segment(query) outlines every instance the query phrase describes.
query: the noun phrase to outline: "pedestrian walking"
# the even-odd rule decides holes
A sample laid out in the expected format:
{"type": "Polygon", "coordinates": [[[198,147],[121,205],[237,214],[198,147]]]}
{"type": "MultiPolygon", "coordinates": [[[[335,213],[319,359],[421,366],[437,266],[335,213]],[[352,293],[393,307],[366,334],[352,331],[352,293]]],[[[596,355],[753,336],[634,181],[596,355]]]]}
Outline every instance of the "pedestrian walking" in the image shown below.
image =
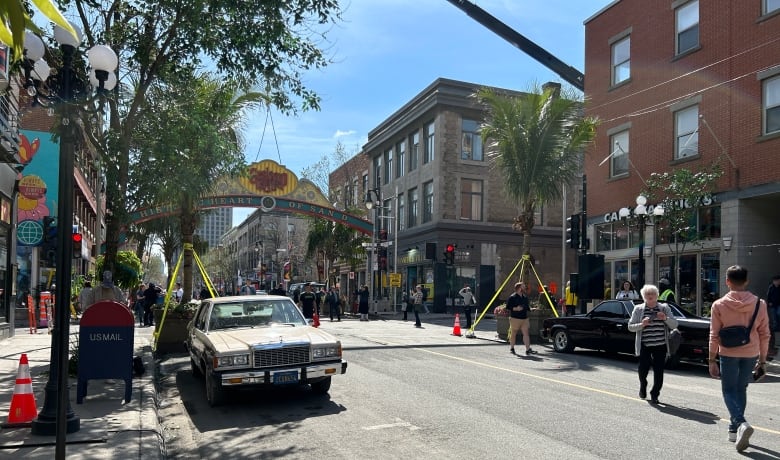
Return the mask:
{"type": "Polygon", "coordinates": [[[638,373],[640,385],[639,396],[642,400],[647,398],[647,379],[651,366],[653,370],[653,385],[650,390],[650,403],[658,404],[664,378],[664,368],[669,352],[669,332],[677,327],[677,320],[673,317],[670,307],[666,304],[658,303],[659,290],[657,286],[648,284],[641,288],[640,293],[644,302],[635,306],[628,324],[628,330],[635,333],[635,355],[639,357],[638,373]]]}
{"type": "Polygon", "coordinates": [[[422,327],[420,319],[419,314],[423,308],[423,289],[421,285],[417,285],[414,292],[412,294],[412,300],[415,317],[415,327],[420,328],[422,327]]]}
{"type": "Polygon", "coordinates": [[[337,318],[337,321],[341,322],[340,300],[338,291],[331,287],[326,297],[325,302],[328,304],[330,321],[332,322],[335,314],[337,318]]]}
{"type": "Polygon", "coordinates": [[[464,306],[464,314],[466,318],[466,329],[471,329],[472,323],[472,319],[471,315],[472,309],[476,304],[476,299],[469,286],[465,286],[459,291],[459,295],[463,298],[464,306]]]}
{"type": "Polygon", "coordinates": [[[578,304],[578,299],[577,294],[573,292],[570,285],[570,281],[567,281],[565,288],[565,304],[564,316],[571,316],[576,314],[576,307],[578,304]]]}
{"type": "Polygon", "coordinates": [[[767,310],[769,317],[771,330],[775,332],[780,331],[780,275],[775,275],[768,287],[766,295],[767,310]]]}
{"type": "Polygon", "coordinates": [[[301,310],[305,318],[309,319],[313,319],[314,312],[316,308],[317,298],[316,294],[312,291],[312,287],[309,283],[304,286],[304,292],[300,293],[298,302],[298,306],[301,310]]]}
{"type": "Polygon", "coordinates": [[[714,378],[720,378],[723,398],[730,415],[728,430],[728,441],[735,442],[736,451],[741,452],[747,448],[754,429],[746,420],[744,414],[747,402],[747,387],[754,375],[759,378],[765,373],[765,369],[771,331],[769,325],[766,303],[747,290],[748,282],[748,270],[738,265],[728,267],[726,274],[726,284],[730,291],[712,304],[709,343],[709,373],[714,378]],[[740,334],[749,336],[749,342],[742,344],[732,344],[728,339],[729,335],[725,330],[733,331],[735,326],[744,329],[740,334]]]}
{"type": "Polygon", "coordinates": [[[370,295],[368,286],[364,285],[358,293],[359,304],[358,308],[358,312],[360,315],[360,321],[368,321],[369,305],[369,295],[370,295]]]}
{"type": "Polygon", "coordinates": [[[530,311],[530,303],[525,290],[525,283],[519,282],[514,285],[515,291],[507,300],[506,308],[510,313],[510,330],[508,339],[510,344],[510,353],[516,354],[515,349],[516,338],[518,332],[522,332],[522,339],[526,349],[526,355],[536,354],[537,352],[532,349],[530,340],[528,312],[530,311]]]}
{"type": "Polygon", "coordinates": [[[151,281],[143,292],[143,326],[153,326],[153,308],[156,303],[158,292],[157,287],[151,281]]]}

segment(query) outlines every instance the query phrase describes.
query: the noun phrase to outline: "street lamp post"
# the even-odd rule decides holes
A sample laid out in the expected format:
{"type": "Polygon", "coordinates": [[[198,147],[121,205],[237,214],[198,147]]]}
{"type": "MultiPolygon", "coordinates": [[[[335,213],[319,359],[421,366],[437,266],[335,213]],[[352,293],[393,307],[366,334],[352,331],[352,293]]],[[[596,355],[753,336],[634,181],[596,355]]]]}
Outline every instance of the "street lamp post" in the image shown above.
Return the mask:
{"type": "Polygon", "coordinates": [[[375,283],[373,266],[377,243],[377,234],[379,219],[379,211],[382,205],[381,195],[379,189],[371,189],[366,192],[365,206],[369,210],[374,210],[373,228],[371,244],[368,253],[368,262],[367,271],[369,290],[369,297],[373,303],[373,308],[375,315],[377,312],[377,301],[375,297],[375,283]]]}
{"type": "Polygon", "coordinates": [[[25,37],[25,58],[23,62],[25,73],[25,86],[34,103],[47,107],[57,107],[61,112],[61,122],[62,128],[59,145],[59,175],[57,221],[57,257],[55,313],[54,331],[52,338],[50,374],[46,385],[44,405],[38,416],[32,423],[32,433],[40,435],[57,435],[55,458],[65,458],[65,435],[80,430],[80,421],[70,406],[68,385],[69,325],[69,307],[73,250],[72,238],[73,226],[74,145],[76,124],[70,118],[74,110],[83,110],[86,105],[99,101],[96,113],[101,111],[104,94],[116,85],[117,56],[109,47],[102,45],[93,46],[87,53],[91,69],[90,78],[91,88],[78,78],[73,68],[74,55],[81,42],[81,33],[76,26],[77,36],[56,25],[53,36],[60,45],[62,56],[62,66],[57,74],[49,77],[50,68],[43,58],[45,50],[43,42],[35,35],[28,32],[25,37]]]}
{"type": "Polygon", "coordinates": [[[645,256],[644,252],[645,246],[645,236],[647,221],[651,214],[654,216],[661,216],[665,213],[662,205],[651,206],[648,210],[647,199],[643,194],[636,197],[636,206],[633,210],[633,217],[631,209],[624,207],[619,210],[619,217],[629,221],[633,218],[637,220],[638,224],[639,241],[638,246],[639,253],[638,256],[637,279],[637,287],[640,288],[645,284],[645,256]]]}
{"type": "Polygon", "coordinates": [[[261,288],[265,289],[265,280],[263,266],[264,250],[263,241],[259,240],[255,242],[254,251],[258,255],[257,262],[257,267],[260,274],[259,285],[261,288]]]}

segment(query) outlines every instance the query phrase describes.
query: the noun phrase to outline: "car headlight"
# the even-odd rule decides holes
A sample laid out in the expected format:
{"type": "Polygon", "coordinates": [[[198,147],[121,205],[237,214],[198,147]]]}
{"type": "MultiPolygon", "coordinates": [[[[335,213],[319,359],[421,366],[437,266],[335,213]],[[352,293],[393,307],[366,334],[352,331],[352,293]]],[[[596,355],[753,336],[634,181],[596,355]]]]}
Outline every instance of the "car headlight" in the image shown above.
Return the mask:
{"type": "Polygon", "coordinates": [[[223,367],[246,366],[249,364],[249,354],[243,354],[241,355],[236,355],[222,356],[215,358],[216,363],[216,367],[223,367]]]}
{"type": "Polygon", "coordinates": [[[313,347],[313,359],[323,359],[339,357],[341,356],[341,347],[340,343],[336,344],[332,344],[332,345],[313,347]]]}

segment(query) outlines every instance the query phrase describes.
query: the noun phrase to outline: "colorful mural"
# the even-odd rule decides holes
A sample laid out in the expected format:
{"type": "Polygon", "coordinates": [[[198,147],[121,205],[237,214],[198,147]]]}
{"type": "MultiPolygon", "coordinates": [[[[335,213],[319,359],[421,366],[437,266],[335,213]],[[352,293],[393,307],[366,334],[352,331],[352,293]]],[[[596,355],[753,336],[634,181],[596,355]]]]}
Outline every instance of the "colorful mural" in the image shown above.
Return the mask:
{"type": "Polygon", "coordinates": [[[19,162],[25,165],[19,181],[19,193],[17,199],[17,240],[20,245],[34,246],[40,244],[42,239],[42,221],[44,217],[54,216],[54,212],[57,208],[58,173],[59,149],[57,144],[51,140],[51,133],[23,129],[20,133],[20,139],[19,162]]]}

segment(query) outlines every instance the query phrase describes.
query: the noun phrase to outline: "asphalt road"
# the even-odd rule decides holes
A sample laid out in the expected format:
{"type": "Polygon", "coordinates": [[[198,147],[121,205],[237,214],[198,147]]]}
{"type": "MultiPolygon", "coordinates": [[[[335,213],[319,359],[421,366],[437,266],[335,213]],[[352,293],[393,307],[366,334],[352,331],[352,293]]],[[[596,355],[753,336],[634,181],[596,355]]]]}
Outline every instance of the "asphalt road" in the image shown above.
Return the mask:
{"type": "MultiPolygon", "coordinates": [[[[340,459],[363,458],[396,459],[554,458],[581,459],[733,458],[740,456],[726,439],[727,412],[721,398],[719,381],[708,378],[704,365],[688,365],[667,373],[659,407],[637,399],[636,359],[578,350],[573,354],[556,354],[548,347],[536,347],[541,353],[531,357],[509,355],[507,344],[496,342],[490,320],[483,322],[474,339],[451,336],[452,325],[425,324],[424,329],[414,329],[412,322],[390,321],[323,323],[322,327],[341,338],[349,365],[346,375],[334,378],[329,397],[313,396],[308,389],[236,392],[223,407],[208,408],[203,382],[192,376],[187,357],[167,357],[159,362],[163,426],[169,458],[237,459],[241,458],[340,459]]],[[[749,388],[747,419],[757,428],[746,456],[753,458],[780,458],[780,404],[776,395],[780,378],[772,375],[749,388]]]]}

